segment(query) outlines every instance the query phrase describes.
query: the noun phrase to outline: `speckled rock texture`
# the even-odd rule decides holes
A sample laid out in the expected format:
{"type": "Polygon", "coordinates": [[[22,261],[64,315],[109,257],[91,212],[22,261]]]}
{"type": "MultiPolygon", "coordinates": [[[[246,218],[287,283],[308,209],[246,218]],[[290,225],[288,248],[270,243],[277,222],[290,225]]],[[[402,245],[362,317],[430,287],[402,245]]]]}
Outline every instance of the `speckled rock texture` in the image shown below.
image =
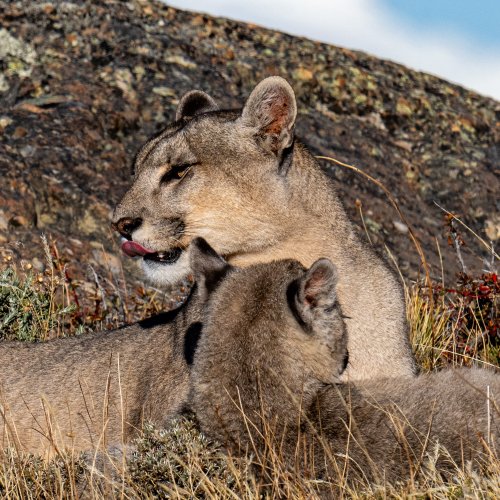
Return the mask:
{"type": "MultiPolygon", "coordinates": [[[[66,1],[42,2],[0,0],[0,254],[5,259],[30,261],[35,268],[43,268],[43,250],[38,237],[43,232],[54,241],[67,262],[68,272],[80,280],[89,279],[89,266],[102,275],[122,273],[117,239],[110,229],[110,210],[129,186],[132,159],[141,144],[172,118],[180,95],[196,87],[210,93],[224,107],[240,107],[256,82],[274,73],[287,77],[297,93],[299,111],[297,133],[315,154],[331,156],[357,166],[386,184],[422,243],[434,277],[441,277],[440,249],[445,277],[452,278],[460,268],[454,247],[449,245],[442,207],[456,214],[486,242],[500,238],[499,194],[500,128],[500,103],[447,82],[365,54],[271,31],[251,25],[180,11],[154,1],[66,1]]],[[[380,188],[352,171],[322,162],[327,173],[338,181],[339,190],[349,213],[364,232],[360,211],[372,243],[383,251],[387,245],[404,276],[416,278],[421,264],[406,228],[380,188]]],[[[489,251],[462,227],[464,263],[477,272],[482,269],[489,251]]],[[[125,262],[125,277],[131,284],[140,282],[140,274],[132,262],[125,262]]]]}

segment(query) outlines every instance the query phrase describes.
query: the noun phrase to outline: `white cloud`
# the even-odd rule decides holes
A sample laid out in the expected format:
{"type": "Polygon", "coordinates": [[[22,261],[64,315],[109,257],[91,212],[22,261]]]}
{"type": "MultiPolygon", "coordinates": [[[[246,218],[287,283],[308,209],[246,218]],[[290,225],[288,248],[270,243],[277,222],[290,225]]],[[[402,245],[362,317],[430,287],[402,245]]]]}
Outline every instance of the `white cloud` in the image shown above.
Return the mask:
{"type": "Polygon", "coordinates": [[[427,31],[418,31],[388,10],[377,0],[254,0],[250,2],[237,2],[229,0],[180,0],[167,3],[173,6],[251,22],[267,27],[353,49],[359,49],[377,56],[393,60],[419,70],[434,74],[500,100],[500,51],[471,44],[466,38],[456,32],[431,30],[427,31]]]}

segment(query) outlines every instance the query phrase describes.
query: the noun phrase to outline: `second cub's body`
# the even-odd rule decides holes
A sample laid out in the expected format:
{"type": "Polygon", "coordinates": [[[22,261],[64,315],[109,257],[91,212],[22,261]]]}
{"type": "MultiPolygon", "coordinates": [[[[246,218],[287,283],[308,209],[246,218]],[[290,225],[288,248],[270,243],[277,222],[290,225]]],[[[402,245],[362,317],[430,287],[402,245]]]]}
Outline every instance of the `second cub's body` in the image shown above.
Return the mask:
{"type": "MultiPolygon", "coordinates": [[[[471,460],[476,468],[488,456],[500,456],[500,375],[489,370],[461,368],[445,370],[437,373],[423,374],[412,380],[399,378],[380,380],[359,384],[343,384],[326,387],[317,393],[306,415],[310,421],[307,432],[319,429],[326,440],[327,448],[335,452],[336,465],[343,468],[346,461],[352,478],[370,477],[378,482],[398,480],[418,475],[430,465],[435,465],[440,472],[447,471],[454,473],[459,469],[464,469],[471,460]]],[[[324,456],[323,450],[317,451],[316,455],[324,456]]]]}

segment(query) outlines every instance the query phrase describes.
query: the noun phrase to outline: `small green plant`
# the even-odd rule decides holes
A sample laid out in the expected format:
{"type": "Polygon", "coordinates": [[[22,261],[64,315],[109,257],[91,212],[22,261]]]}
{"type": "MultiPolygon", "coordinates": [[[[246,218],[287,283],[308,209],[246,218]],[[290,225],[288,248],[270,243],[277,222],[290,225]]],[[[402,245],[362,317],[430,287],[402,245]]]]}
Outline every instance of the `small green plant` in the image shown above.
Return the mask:
{"type": "Polygon", "coordinates": [[[235,486],[235,478],[230,465],[230,459],[222,453],[218,444],[210,441],[200,432],[191,418],[180,418],[173,421],[166,430],[159,430],[146,424],[143,430],[143,435],[136,442],[137,448],[128,464],[129,471],[132,482],[139,483],[143,492],[155,497],[168,498],[182,493],[192,498],[204,498],[215,495],[223,490],[232,490],[235,486]],[[215,484],[219,485],[217,490],[215,484]]]}
{"type": "MultiPolygon", "coordinates": [[[[168,302],[168,294],[145,288],[141,286],[130,292],[125,283],[118,283],[114,276],[100,276],[90,267],[89,274],[92,281],[83,282],[72,277],[72,269],[75,265],[65,256],[59,254],[56,243],[41,237],[46,263],[44,272],[34,272],[30,264],[18,266],[11,260],[6,260],[7,266],[0,270],[0,339],[30,341],[40,341],[105,329],[112,329],[153,315],[175,304],[172,298],[168,302]]],[[[187,284],[179,288],[180,292],[186,294],[187,284]]]]}
{"type": "Polygon", "coordinates": [[[58,336],[64,333],[64,324],[66,316],[75,311],[75,306],[72,304],[65,306],[54,301],[54,293],[58,283],[53,283],[48,288],[43,276],[36,276],[31,271],[21,278],[13,268],[8,268],[0,272],[0,337],[4,339],[30,341],[45,340],[52,336],[58,336]]]}
{"type": "Polygon", "coordinates": [[[3,451],[1,459],[2,465],[0,472],[0,493],[3,498],[78,498],[77,481],[81,480],[86,470],[85,464],[80,458],[57,457],[49,462],[40,457],[27,454],[21,454],[11,448],[3,451]]]}

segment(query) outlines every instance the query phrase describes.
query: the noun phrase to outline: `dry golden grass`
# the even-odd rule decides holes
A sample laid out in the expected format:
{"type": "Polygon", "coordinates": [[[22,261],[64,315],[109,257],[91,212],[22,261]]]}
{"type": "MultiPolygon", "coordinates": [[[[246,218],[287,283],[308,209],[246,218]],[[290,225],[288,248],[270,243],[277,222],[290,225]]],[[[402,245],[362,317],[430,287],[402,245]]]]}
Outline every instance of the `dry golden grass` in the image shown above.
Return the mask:
{"type": "MultiPolygon", "coordinates": [[[[0,463],[0,494],[6,498],[214,498],[316,498],[320,491],[328,496],[356,498],[406,498],[410,497],[455,498],[463,497],[500,498],[500,461],[492,456],[481,468],[482,472],[457,468],[451,479],[444,479],[431,460],[417,480],[409,480],[396,485],[361,482],[354,487],[346,480],[348,473],[340,468],[335,482],[326,482],[287,470],[270,433],[266,438],[269,443],[264,453],[254,450],[248,459],[239,459],[224,454],[216,443],[212,443],[199,433],[191,419],[180,419],[164,430],[145,428],[143,436],[130,448],[123,447],[125,454],[118,449],[90,451],[84,456],[71,456],[60,452],[50,463],[12,450],[6,450],[0,463]]],[[[498,289],[478,297],[474,295],[480,286],[493,280],[491,275],[487,278],[463,280],[452,290],[433,283],[433,300],[426,284],[414,284],[405,288],[412,343],[422,370],[461,364],[498,364],[499,347],[492,339],[484,340],[485,332],[492,327],[491,319],[497,315],[498,289]]],[[[0,282],[3,291],[18,294],[20,289],[34,286],[44,307],[30,318],[33,324],[23,323],[28,332],[32,326],[57,325],[56,332],[67,327],[76,332],[71,315],[76,313],[75,306],[68,302],[67,295],[57,295],[64,286],[64,281],[49,274],[44,286],[37,279],[25,281],[17,276],[17,289],[0,282]],[[62,305],[59,297],[66,297],[62,305]]],[[[53,327],[45,329],[43,338],[52,337],[53,327]]],[[[149,311],[151,300],[149,296],[145,302],[149,311]]],[[[11,304],[23,304],[14,300],[11,304]]]]}

